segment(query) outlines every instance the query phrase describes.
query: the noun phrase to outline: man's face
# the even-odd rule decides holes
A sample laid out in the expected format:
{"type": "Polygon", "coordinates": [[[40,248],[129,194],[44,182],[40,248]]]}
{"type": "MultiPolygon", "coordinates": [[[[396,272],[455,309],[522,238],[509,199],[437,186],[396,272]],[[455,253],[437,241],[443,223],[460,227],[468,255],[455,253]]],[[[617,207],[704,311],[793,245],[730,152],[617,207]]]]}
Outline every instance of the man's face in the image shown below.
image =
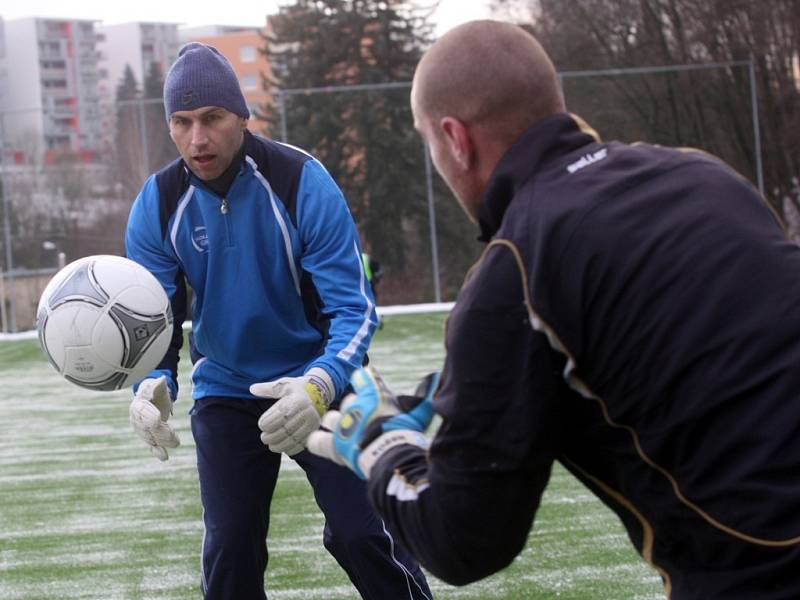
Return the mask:
{"type": "Polygon", "coordinates": [[[417,101],[416,86],[412,86],[411,101],[411,106],[414,119],[414,126],[428,147],[432,163],[452,192],[467,215],[473,222],[477,222],[481,195],[481,191],[477,189],[474,174],[460,165],[453,153],[451,145],[448,141],[439,124],[432,119],[421,110],[417,101]]]}
{"type": "Polygon", "coordinates": [[[223,108],[217,107],[204,107],[189,111],[176,111],[171,115],[169,123],[170,136],[188,167],[202,180],[211,180],[220,176],[231,163],[241,145],[247,120],[223,108]]]}

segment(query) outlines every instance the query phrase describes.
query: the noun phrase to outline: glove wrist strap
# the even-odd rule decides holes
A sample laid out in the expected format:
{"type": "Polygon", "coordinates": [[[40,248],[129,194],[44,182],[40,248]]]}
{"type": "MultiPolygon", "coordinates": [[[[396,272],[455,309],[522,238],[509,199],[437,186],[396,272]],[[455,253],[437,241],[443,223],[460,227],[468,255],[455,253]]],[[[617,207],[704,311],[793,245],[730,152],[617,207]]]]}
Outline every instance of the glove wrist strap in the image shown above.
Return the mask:
{"type": "Polygon", "coordinates": [[[324,413],[333,400],[335,395],[335,386],[329,374],[323,369],[319,367],[314,367],[305,373],[308,383],[315,387],[319,390],[319,398],[315,398],[311,392],[310,394],[312,401],[320,414],[324,413]]]}
{"type": "Polygon", "coordinates": [[[420,432],[411,430],[393,430],[382,434],[361,451],[358,457],[358,466],[368,480],[371,471],[376,462],[385,454],[390,450],[401,445],[412,445],[427,451],[429,444],[428,438],[420,432]]]}

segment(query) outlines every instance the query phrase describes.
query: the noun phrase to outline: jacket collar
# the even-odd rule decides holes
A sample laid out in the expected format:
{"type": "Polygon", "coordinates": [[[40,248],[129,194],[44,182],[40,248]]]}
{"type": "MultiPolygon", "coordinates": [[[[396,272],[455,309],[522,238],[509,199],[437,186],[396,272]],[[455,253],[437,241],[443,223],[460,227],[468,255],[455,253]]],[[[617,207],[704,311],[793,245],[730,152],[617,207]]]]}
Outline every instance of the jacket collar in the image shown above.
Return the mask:
{"type": "Polygon", "coordinates": [[[486,242],[492,238],[501,225],[503,217],[510,203],[519,189],[536,173],[542,170],[547,163],[558,157],[597,140],[589,134],[582,132],[577,122],[569,114],[561,113],[539,121],[526,130],[510,147],[495,168],[483,196],[479,211],[480,240],[486,242]]]}
{"type": "Polygon", "coordinates": [[[249,150],[254,143],[254,136],[249,130],[245,129],[242,144],[233,159],[231,164],[221,176],[211,182],[201,180],[194,174],[183,159],[181,158],[181,164],[186,177],[195,186],[199,185],[204,187],[219,195],[225,195],[220,193],[220,187],[224,187],[227,191],[237,175],[243,173],[247,167],[246,156],[251,153],[249,150]]]}
{"type": "Polygon", "coordinates": [[[253,154],[253,148],[257,143],[257,139],[255,135],[251,133],[248,129],[244,129],[244,138],[242,146],[244,155],[242,159],[244,162],[244,156],[253,154]]]}

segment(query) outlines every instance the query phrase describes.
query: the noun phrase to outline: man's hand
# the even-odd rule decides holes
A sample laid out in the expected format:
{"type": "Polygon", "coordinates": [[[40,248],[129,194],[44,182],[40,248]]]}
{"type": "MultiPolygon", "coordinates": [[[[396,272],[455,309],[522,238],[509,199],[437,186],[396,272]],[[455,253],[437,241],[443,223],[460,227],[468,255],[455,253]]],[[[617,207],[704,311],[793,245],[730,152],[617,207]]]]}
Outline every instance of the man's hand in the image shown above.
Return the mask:
{"type": "Polygon", "coordinates": [[[131,425],[134,431],[144,442],[148,444],[153,455],[161,461],[168,460],[167,448],[174,448],[180,445],[180,441],[174,430],[167,422],[172,413],[172,402],[168,390],[165,375],[158,378],[148,378],[141,382],[131,403],[129,411],[131,425]]]}
{"type": "Polygon", "coordinates": [[[255,396],[278,399],[276,403],[263,413],[258,422],[262,442],[276,453],[284,452],[291,457],[304,449],[309,434],[318,429],[322,416],[333,399],[335,392],[334,384],[327,372],[320,368],[311,368],[303,377],[283,378],[271,382],[257,383],[250,386],[250,392],[255,396]]]}
{"type": "Polygon", "coordinates": [[[342,403],[341,411],[329,411],[322,421],[322,426],[329,431],[316,431],[309,437],[308,448],[313,453],[350,468],[362,479],[368,478],[372,467],[381,455],[393,447],[403,444],[413,444],[427,449],[428,441],[423,434],[433,418],[432,396],[438,384],[439,372],[431,373],[419,385],[414,396],[394,396],[372,368],[362,368],[354,372],[351,381],[355,393],[348,396],[342,403]]]}

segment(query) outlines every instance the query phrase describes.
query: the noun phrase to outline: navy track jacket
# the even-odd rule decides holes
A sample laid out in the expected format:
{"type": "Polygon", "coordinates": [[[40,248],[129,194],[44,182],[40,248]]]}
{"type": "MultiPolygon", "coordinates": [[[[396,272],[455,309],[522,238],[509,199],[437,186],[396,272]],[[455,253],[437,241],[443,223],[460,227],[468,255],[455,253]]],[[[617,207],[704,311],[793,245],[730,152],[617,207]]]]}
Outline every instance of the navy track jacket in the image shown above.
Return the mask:
{"type": "Polygon", "coordinates": [[[360,241],[344,197],[323,166],[304,151],[245,132],[244,159],[225,199],[212,192],[179,159],[148,179],[132,207],[127,228],[126,247],[128,256],[154,274],[168,293],[176,319],[172,345],[158,369],[148,376],[167,375],[174,399],[177,389],[177,362],[182,340],[181,324],[186,314],[186,281],[192,289],[192,371],[193,397],[218,396],[249,398],[249,385],[286,376],[299,376],[316,365],[330,374],[339,396],[348,384],[352,369],[361,366],[377,320],[373,300],[362,266],[360,241]]]}
{"type": "Polygon", "coordinates": [[[601,143],[582,131],[569,115],[558,115],[539,122],[521,136],[496,167],[482,203],[480,225],[487,248],[467,279],[446,325],[446,359],[433,405],[443,419],[428,454],[410,445],[388,451],[373,468],[368,486],[371,500],[399,539],[434,575],[459,585],[482,578],[506,566],[525,544],[554,460],[558,460],[619,515],[635,547],[663,578],[666,594],[674,599],[800,599],[800,248],[788,241],[777,220],[751,185],[721,162],[701,152],[686,152],[644,144],[601,143]]]}

